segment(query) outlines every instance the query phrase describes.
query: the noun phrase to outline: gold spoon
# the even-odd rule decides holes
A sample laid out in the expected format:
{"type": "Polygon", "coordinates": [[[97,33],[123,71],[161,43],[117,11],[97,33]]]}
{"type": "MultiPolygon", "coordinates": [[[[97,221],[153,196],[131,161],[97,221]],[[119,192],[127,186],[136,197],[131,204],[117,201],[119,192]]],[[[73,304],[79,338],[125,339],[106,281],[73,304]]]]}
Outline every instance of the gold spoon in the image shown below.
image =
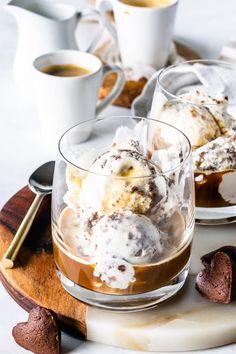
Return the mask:
{"type": "Polygon", "coordinates": [[[37,169],[33,172],[29,179],[28,184],[29,187],[36,195],[31,206],[30,207],[21,224],[1,262],[4,268],[9,269],[14,267],[14,262],[21,247],[30,229],[34,219],[44,197],[52,192],[52,187],[54,168],[55,163],[53,160],[42,165],[37,169]]]}

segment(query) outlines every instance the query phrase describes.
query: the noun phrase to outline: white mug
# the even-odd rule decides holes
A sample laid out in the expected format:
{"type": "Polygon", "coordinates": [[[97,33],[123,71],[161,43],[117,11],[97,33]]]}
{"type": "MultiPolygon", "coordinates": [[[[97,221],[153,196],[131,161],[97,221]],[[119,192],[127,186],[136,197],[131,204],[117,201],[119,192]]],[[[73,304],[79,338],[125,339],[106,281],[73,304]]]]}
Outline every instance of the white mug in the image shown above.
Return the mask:
{"type": "MultiPolygon", "coordinates": [[[[105,108],[115,100],[120,93],[124,85],[125,79],[124,74],[121,68],[115,65],[102,65],[102,62],[95,56],[91,54],[74,50],[62,50],[51,53],[45,54],[35,59],[33,63],[34,73],[34,86],[35,100],[38,111],[42,133],[43,143],[50,152],[55,153],[60,136],[67,130],[73,126],[83,121],[93,119],[105,108]],[[55,65],[63,65],[65,64],[72,64],[86,69],[90,72],[79,76],[55,76],[42,72],[46,68],[55,65]],[[110,72],[117,72],[117,80],[112,90],[105,99],[98,102],[98,93],[104,77],[110,72]]],[[[92,131],[92,123],[90,130],[83,133],[85,140],[92,131]]]]}
{"type": "MultiPolygon", "coordinates": [[[[75,32],[77,27],[85,17],[91,16],[91,20],[95,16],[101,23],[99,13],[91,8],[86,9],[81,12],[77,12],[76,8],[72,5],[40,0],[12,0],[7,2],[5,9],[14,16],[17,23],[18,31],[18,36],[17,45],[13,68],[13,74],[17,85],[20,89],[20,93],[22,97],[26,95],[31,98],[32,72],[32,61],[40,55],[50,52],[63,49],[78,49],[78,44],[75,37],[75,32]]],[[[97,44],[103,30],[103,26],[99,25],[97,29],[96,35],[88,46],[85,51],[91,52],[97,44]]],[[[82,32],[79,37],[83,37],[82,32]]]]}
{"type": "Polygon", "coordinates": [[[134,6],[123,2],[119,0],[97,0],[96,8],[100,11],[102,20],[104,24],[110,32],[113,37],[118,40],[121,58],[124,67],[131,67],[137,64],[146,64],[156,69],[160,69],[166,64],[168,57],[173,34],[174,24],[178,0],[170,0],[168,5],[161,7],[150,7],[134,6]],[[115,19],[115,26],[108,18],[107,13],[112,8],[115,19]]]}

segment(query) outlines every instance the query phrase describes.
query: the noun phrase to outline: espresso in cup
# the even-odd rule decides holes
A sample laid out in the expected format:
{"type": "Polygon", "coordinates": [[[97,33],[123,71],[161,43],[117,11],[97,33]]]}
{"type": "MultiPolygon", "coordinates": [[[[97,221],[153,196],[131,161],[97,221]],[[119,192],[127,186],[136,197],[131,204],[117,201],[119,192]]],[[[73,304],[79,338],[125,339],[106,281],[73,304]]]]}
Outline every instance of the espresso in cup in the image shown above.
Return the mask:
{"type": "Polygon", "coordinates": [[[42,135],[42,145],[53,160],[55,157],[58,141],[62,134],[71,127],[85,120],[91,120],[91,124],[85,132],[85,129],[80,131],[80,138],[86,140],[92,131],[93,125],[92,121],[97,115],[117,98],[121,91],[125,81],[125,77],[121,68],[115,65],[103,65],[101,61],[94,55],[74,50],[61,50],[54,52],[45,54],[35,59],[33,63],[34,71],[34,90],[40,124],[42,135]],[[102,84],[104,76],[110,72],[115,72],[117,75],[117,80],[110,94],[104,99],[98,102],[98,94],[99,88],[102,84]]]}
{"type": "Polygon", "coordinates": [[[62,64],[58,65],[52,65],[44,67],[41,71],[46,74],[54,76],[67,77],[80,76],[85,75],[91,73],[91,70],[87,69],[87,68],[72,64],[62,64]]]}
{"type": "Polygon", "coordinates": [[[119,0],[123,3],[131,6],[142,7],[163,7],[168,6],[174,1],[170,0],[119,0]]]}

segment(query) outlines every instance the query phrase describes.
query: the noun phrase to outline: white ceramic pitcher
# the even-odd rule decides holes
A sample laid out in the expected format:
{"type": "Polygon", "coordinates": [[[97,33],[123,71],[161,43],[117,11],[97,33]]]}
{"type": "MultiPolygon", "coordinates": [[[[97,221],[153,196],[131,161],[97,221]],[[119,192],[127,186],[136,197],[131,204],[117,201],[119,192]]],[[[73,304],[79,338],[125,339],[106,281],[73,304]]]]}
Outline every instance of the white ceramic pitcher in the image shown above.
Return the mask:
{"type": "MultiPolygon", "coordinates": [[[[35,58],[45,53],[63,49],[78,49],[75,39],[75,30],[77,25],[84,16],[94,15],[98,15],[98,11],[91,9],[87,9],[82,12],[77,12],[73,6],[65,4],[52,3],[41,0],[12,0],[5,5],[5,9],[15,17],[18,27],[19,32],[16,53],[13,68],[13,73],[17,86],[25,91],[23,92],[31,96],[30,91],[32,88],[32,72],[33,68],[32,63],[35,58]]],[[[86,51],[91,51],[95,46],[100,37],[102,30],[101,23],[97,31],[96,35],[86,51]]]]}

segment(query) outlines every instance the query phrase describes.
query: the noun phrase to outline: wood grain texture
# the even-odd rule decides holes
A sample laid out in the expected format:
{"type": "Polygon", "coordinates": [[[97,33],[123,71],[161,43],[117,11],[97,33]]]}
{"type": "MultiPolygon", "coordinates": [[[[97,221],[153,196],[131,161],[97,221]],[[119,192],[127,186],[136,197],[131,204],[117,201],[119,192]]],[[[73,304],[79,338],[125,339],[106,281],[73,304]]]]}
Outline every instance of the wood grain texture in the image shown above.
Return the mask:
{"type": "MultiPolygon", "coordinates": [[[[123,89],[121,93],[117,99],[112,104],[123,107],[130,108],[133,101],[136,97],[140,95],[147,81],[144,77],[136,81],[127,80],[123,89]]],[[[117,77],[116,73],[112,73],[107,75],[99,92],[99,98],[102,99],[106,97],[113,87],[117,77]]],[[[200,59],[200,56],[193,50],[185,45],[181,43],[175,42],[176,47],[178,54],[187,60],[200,59]]]]}
{"type": "MultiPolygon", "coordinates": [[[[3,284],[7,291],[20,306],[29,311],[34,307],[38,305],[52,310],[57,313],[62,326],[68,330],[75,330],[81,335],[86,337],[86,312],[87,306],[81,303],[72,297],[63,289],[57,276],[52,251],[50,212],[50,197],[48,196],[44,200],[38,212],[35,220],[24,244],[18,255],[15,268],[7,270],[0,266],[0,277],[3,284]]],[[[0,213],[0,257],[2,258],[27,211],[33,201],[34,195],[28,187],[24,187],[6,203],[0,213]]]]}
{"type": "Polygon", "coordinates": [[[201,58],[198,53],[196,53],[193,49],[182,43],[175,41],[175,43],[178,55],[181,56],[187,60],[201,59],[201,58]]]}

